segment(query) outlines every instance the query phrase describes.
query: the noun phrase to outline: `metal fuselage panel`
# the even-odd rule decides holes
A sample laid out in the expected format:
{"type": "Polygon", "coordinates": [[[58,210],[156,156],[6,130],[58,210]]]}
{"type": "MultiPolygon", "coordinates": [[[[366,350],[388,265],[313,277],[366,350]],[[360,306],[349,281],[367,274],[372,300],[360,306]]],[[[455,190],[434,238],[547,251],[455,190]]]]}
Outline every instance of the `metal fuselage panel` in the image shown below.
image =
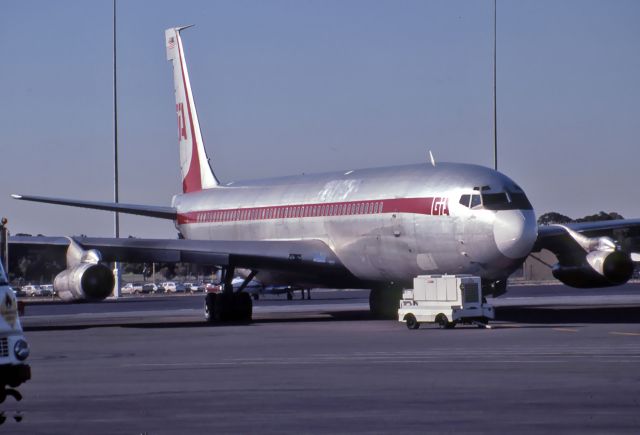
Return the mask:
{"type": "Polygon", "coordinates": [[[410,285],[412,278],[420,274],[469,273],[488,279],[503,279],[519,266],[523,260],[508,258],[500,252],[494,239],[494,224],[496,212],[489,210],[472,210],[458,203],[461,195],[472,193],[475,186],[488,186],[497,189],[515,185],[508,177],[496,171],[476,165],[441,163],[434,166],[424,164],[278,178],[246,182],[175,196],[173,204],[178,211],[177,228],[185,238],[209,240],[297,240],[318,239],[326,243],[350,272],[361,281],[410,285]]]}

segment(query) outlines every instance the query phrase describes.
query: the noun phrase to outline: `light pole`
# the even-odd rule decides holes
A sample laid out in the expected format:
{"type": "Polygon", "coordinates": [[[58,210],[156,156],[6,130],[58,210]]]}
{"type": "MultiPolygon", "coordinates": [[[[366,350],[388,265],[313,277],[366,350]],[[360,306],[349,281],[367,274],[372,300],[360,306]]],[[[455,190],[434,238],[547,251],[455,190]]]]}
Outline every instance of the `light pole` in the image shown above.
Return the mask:
{"type": "Polygon", "coordinates": [[[494,8],[493,9],[493,119],[494,123],[493,127],[494,133],[494,151],[493,155],[494,159],[494,168],[497,172],[498,168],[497,141],[497,108],[496,73],[497,73],[496,69],[497,51],[496,47],[497,43],[497,0],[494,0],[493,3],[494,8]]]}
{"type": "MultiPolygon", "coordinates": [[[[114,116],[113,120],[114,124],[114,202],[119,203],[118,168],[118,139],[117,106],[117,54],[116,31],[116,0],[113,0],[113,98],[114,116]]],[[[119,268],[119,263],[115,261],[113,270],[115,281],[113,294],[115,298],[120,297],[120,280],[121,274],[119,268]]],[[[119,213],[114,211],[114,234],[117,239],[120,235],[119,220],[119,213]]]]}

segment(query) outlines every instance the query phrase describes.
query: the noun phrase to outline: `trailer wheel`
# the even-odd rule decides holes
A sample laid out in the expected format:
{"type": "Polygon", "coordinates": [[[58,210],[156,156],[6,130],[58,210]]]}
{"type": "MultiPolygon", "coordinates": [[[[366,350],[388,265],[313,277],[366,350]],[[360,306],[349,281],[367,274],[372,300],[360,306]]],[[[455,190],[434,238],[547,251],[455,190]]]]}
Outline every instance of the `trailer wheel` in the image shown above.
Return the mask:
{"type": "Polygon", "coordinates": [[[407,328],[411,330],[418,329],[420,325],[416,318],[413,314],[407,314],[404,319],[406,323],[407,328]]]}

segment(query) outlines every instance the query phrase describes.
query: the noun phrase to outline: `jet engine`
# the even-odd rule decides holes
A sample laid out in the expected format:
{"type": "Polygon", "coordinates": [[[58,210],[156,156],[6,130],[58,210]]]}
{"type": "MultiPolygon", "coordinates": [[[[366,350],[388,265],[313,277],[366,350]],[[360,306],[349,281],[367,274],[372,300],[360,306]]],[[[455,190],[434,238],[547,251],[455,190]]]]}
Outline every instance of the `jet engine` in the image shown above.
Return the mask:
{"type": "Polygon", "coordinates": [[[579,288],[588,288],[605,287],[619,285],[626,283],[632,276],[634,269],[634,265],[630,255],[626,253],[618,251],[607,252],[605,251],[597,251],[588,253],[583,264],[576,266],[565,266],[559,263],[553,267],[552,272],[554,277],[569,286],[579,288]]]}
{"type": "Polygon", "coordinates": [[[55,290],[60,298],[67,301],[91,300],[95,301],[104,299],[112,293],[115,281],[112,271],[106,266],[102,264],[83,263],[75,267],[65,270],[56,276],[53,284],[55,290]]]}
{"type": "Polygon", "coordinates": [[[80,301],[85,300],[96,301],[105,299],[112,293],[115,281],[112,271],[106,266],[100,263],[101,259],[101,255],[99,251],[95,250],[84,251],[74,240],[70,239],[70,243],[67,253],[67,269],[62,272],[55,277],[53,285],[55,290],[60,298],[65,301],[80,301]]]}
{"type": "Polygon", "coordinates": [[[552,272],[554,277],[569,286],[580,288],[590,288],[614,286],[626,283],[632,276],[634,269],[634,261],[637,254],[632,254],[620,251],[614,240],[608,237],[589,238],[563,226],[576,243],[583,248],[586,254],[582,261],[572,261],[566,262],[561,261],[553,267],[552,272]]]}

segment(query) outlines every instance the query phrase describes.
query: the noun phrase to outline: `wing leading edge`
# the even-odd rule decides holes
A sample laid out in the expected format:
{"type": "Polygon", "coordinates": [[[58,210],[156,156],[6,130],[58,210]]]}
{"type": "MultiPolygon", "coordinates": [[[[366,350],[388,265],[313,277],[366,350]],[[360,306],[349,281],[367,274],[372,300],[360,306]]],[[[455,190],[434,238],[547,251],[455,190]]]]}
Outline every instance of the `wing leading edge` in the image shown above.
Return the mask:
{"type": "Polygon", "coordinates": [[[11,194],[14,199],[44,203],[70,206],[98,210],[118,212],[143,216],[159,218],[163,219],[176,220],[177,216],[176,208],[168,207],[131,204],[103,202],[46,197],[25,195],[11,194]]]}

